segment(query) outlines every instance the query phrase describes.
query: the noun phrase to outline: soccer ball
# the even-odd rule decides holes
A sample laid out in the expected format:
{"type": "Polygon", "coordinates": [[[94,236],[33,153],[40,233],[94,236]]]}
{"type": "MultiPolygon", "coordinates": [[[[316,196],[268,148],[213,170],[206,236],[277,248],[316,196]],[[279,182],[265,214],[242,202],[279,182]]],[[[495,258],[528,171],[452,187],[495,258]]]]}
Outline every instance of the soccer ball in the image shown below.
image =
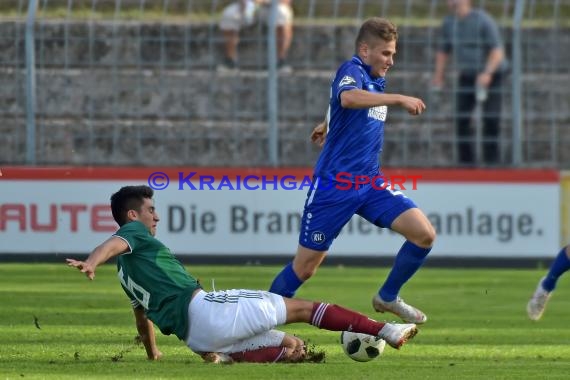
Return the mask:
{"type": "Polygon", "coordinates": [[[365,334],[346,331],[341,332],[340,341],[344,351],[347,356],[356,361],[362,362],[366,362],[378,357],[383,353],[386,343],[384,340],[378,337],[365,334]]]}

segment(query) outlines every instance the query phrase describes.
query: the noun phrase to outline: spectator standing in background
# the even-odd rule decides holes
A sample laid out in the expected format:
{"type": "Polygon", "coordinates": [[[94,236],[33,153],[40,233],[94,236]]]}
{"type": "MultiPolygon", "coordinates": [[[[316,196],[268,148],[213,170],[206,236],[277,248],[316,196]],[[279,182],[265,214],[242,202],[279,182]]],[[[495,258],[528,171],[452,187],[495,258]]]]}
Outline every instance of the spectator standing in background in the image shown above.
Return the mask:
{"type": "Polygon", "coordinates": [[[474,134],[470,122],[472,113],[477,103],[481,102],[482,110],[483,162],[488,165],[496,165],[500,163],[500,150],[499,137],[500,133],[501,95],[503,81],[508,64],[505,58],[503,44],[498,27],[490,15],[480,9],[473,9],[470,0],[448,0],[448,5],[452,13],[444,19],[441,29],[441,40],[436,57],[433,85],[437,88],[443,87],[445,72],[450,56],[457,67],[458,81],[455,105],[457,146],[459,162],[462,166],[474,166],[477,160],[474,139],[474,134]]]}
{"type": "MultiPolygon", "coordinates": [[[[222,32],[224,40],[224,62],[218,67],[222,70],[233,70],[238,68],[238,54],[237,49],[239,42],[239,33],[241,29],[253,25],[258,19],[262,19],[269,23],[269,19],[271,0],[239,0],[231,3],[223,9],[219,26],[222,32]]],[[[292,0],[279,0],[276,23],[277,43],[278,67],[281,72],[290,72],[291,68],[286,61],[289,49],[292,41],[293,32],[292,19],[293,21],[292,0]]]]}

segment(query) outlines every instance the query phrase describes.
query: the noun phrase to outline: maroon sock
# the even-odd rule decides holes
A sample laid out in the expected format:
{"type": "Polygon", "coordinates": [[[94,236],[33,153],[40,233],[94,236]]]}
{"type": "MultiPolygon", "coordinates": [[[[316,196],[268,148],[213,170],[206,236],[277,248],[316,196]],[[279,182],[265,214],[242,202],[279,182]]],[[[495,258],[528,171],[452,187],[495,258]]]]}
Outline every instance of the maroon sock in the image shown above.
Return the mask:
{"type": "Polygon", "coordinates": [[[359,333],[363,333],[376,336],[386,323],[373,320],[362,314],[342,307],[334,304],[320,303],[314,303],[311,318],[311,324],[319,328],[334,331],[351,331],[359,333]]]}
{"type": "Polygon", "coordinates": [[[277,362],[283,358],[285,351],[285,347],[265,347],[256,350],[237,352],[229,355],[237,362],[270,363],[277,362]]]}

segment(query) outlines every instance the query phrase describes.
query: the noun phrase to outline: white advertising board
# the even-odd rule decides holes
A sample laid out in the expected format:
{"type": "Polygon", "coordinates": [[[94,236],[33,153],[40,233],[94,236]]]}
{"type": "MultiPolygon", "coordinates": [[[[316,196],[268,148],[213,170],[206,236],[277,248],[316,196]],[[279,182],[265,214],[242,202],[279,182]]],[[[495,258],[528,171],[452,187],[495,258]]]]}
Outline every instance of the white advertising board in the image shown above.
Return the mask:
{"type": "MultiPolygon", "coordinates": [[[[432,181],[418,181],[416,190],[408,189],[404,192],[418,204],[432,222],[438,233],[432,256],[529,257],[551,256],[559,247],[560,187],[558,182],[551,180],[508,181],[486,180],[432,181]]],[[[230,190],[227,186],[220,190],[192,190],[187,187],[180,190],[172,183],[167,189],[155,191],[155,202],[160,218],[157,236],[177,254],[248,255],[294,254],[297,245],[300,219],[308,188],[289,190],[282,189],[230,190]]],[[[104,175],[97,178],[76,180],[19,178],[11,179],[5,176],[0,179],[0,253],[87,253],[112,234],[117,227],[112,218],[108,204],[110,195],[124,185],[148,183],[146,179],[105,179],[104,175]]],[[[331,248],[330,255],[386,256],[395,254],[403,242],[402,237],[387,230],[379,229],[357,216],[345,227],[331,248]]]]}

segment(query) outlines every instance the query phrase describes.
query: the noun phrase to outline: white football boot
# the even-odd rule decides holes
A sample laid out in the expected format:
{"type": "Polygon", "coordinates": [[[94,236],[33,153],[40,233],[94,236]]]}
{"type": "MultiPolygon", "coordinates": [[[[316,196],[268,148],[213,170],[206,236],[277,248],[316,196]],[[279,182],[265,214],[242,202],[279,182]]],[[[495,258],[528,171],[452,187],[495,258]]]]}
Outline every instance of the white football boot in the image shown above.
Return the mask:
{"type": "Polygon", "coordinates": [[[387,344],[396,349],[398,349],[406,342],[417,334],[417,328],[415,324],[408,324],[386,323],[383,327],[378,334],[378,338],[379,337],[385,340],[387,344]]]}
{"type": "Polygon", "coordinates": [[[427,316],[423,312],[416,308],[412,306],[407,304],[399,297],[396,298],[396,300],[389,302],[384,301],[378,296],[380,295],[375,295],[372,300],[372,304],[374,309],[379,312],[383,313],[387,311],[392,313],[400,317],[404,322],[411,323],[422,324],[427,321],[427,316]]]}
{"type": "Polygon", "coordinates": [[[538,321],[542,316],[545,310],[547,303],[551,296],[551,292],[549,292],[542,287],[542,283],[544,279],[543,277],[539,282],[535,291],[527,305],[527,312],[530,319],[534,321],[538,321]]]}

